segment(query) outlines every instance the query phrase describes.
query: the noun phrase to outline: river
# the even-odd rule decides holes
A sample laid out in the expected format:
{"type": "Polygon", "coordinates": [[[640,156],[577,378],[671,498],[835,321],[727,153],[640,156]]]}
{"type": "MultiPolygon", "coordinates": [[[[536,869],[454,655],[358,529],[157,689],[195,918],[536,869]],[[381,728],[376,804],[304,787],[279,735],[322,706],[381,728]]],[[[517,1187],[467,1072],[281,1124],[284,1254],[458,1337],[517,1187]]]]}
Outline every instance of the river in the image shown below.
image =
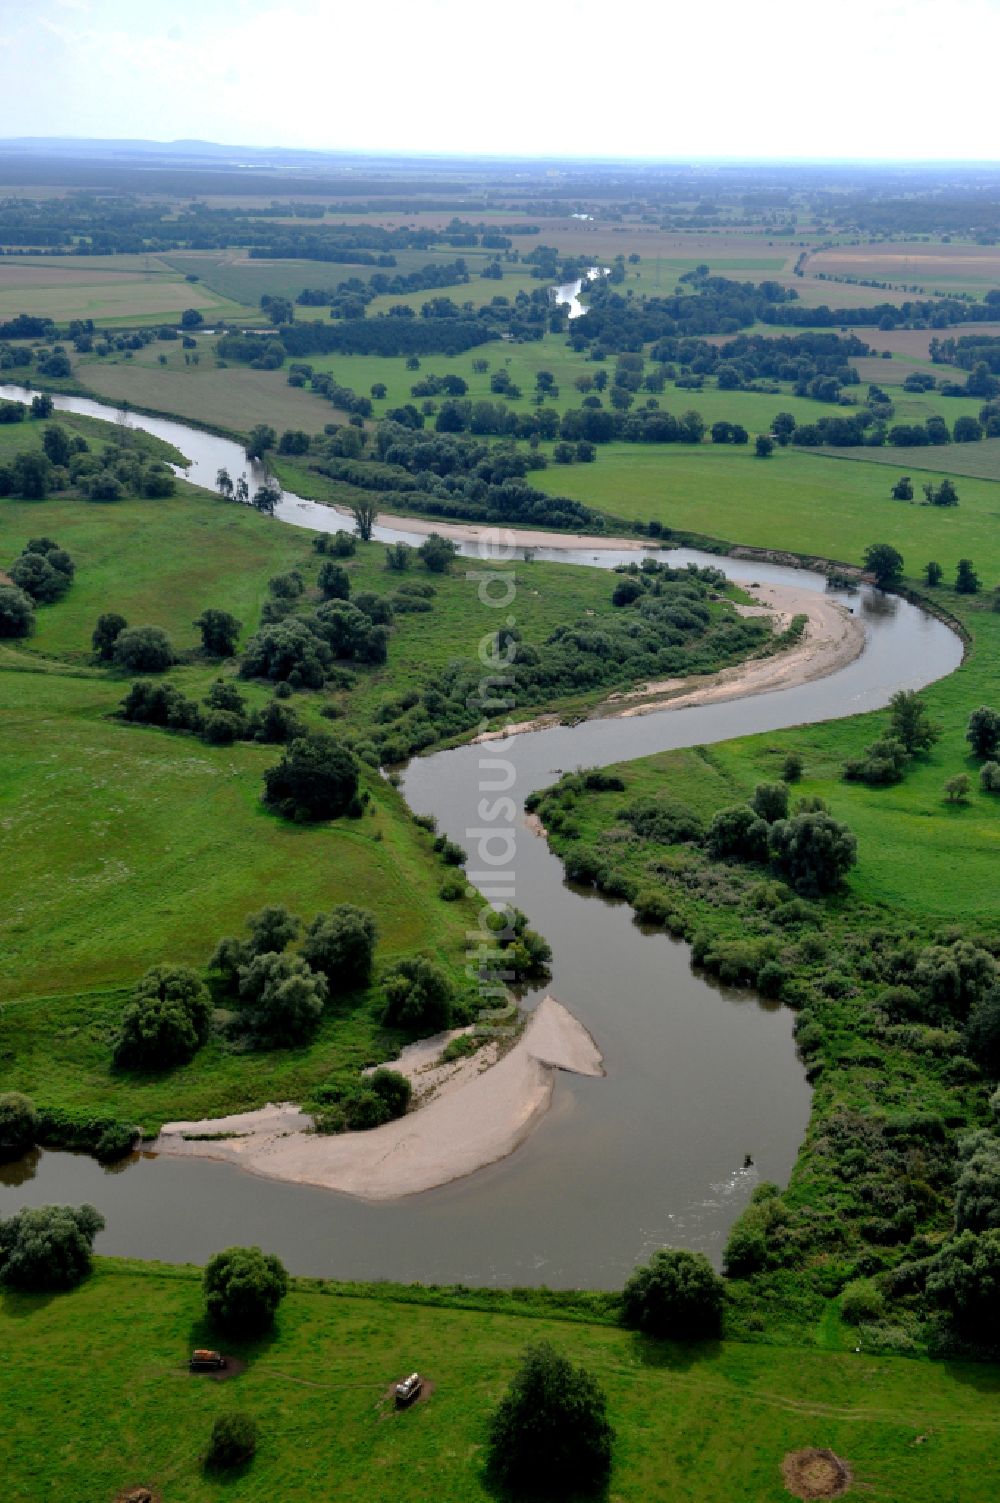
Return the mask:
{"type": "MultiPolygon", "coordinates": [[[[560,1075],[551,1111],[513,1156],[461,1181],[397,1203],[367,1204],[342,1195],[253,1176],[227,1164],[140,1154],[107,1170],[85,1156],[45,1151],[0,1169],[4,1206],[90,1200],[108,1218],[98,1252],[199,1263],[224,1245],[256,1242],[277,1253],[295,1273],[351,1278],[615,1288],[637,1261],[665,1243],[702,1248],[718,1263],[727,1231],[759,1179],[787,1180],[808,1120],[810,1092],[793,1044],[791,1012],[692,972],[687,944],[638,929],[627,906],[565,884],[560,863],[521,822],[516,855],[516,900],[553,946],[553,977],[548,986],[595,1035],[608,1071],[603,1081],[560,1075]]],[[[576,765],[595,765],[878,708],[900,687],[918,688],[952,671],[961,660],[961,643],[945,625],[904,601],[864,587],[850,602],[865,622],[866,648],[859,658],[826,679],[745,700],[666,711],[626,720],[600,719],[509,738],[502,751],[516,766],[517,800],[576,765]]],[[[463,844],[476,816],[481,748],[468,746],[411,761],[402,784],[411,808],[436,814],[441,828],[463,844]]],[[[174,421],[133,415],[132,422],[176,445],[191,461],[188,478],[212,489],[218,468],[249,474],[239,445],[174,421]]],[[[659,556],[721,565],[733,579],[826,588],[823,575],[675,549],[659,556]]],[[[605,566],[643,556],[633,548],[563,549],[554,534],[549,545],[532,553],[570,563],[605,566]]],[[[281,519],[313,530],[337,530],[346,520],[334,510],[285,494],[281,519]]],[[[111,419],[115,410],[84,398],[56,397],[57,406],[111,419]]],[[[421,541],[403,525],[376,528],[377,538],[421,541]]],[[[24,397],[22,388],[6,387],[0,396],[24,397]]]]}

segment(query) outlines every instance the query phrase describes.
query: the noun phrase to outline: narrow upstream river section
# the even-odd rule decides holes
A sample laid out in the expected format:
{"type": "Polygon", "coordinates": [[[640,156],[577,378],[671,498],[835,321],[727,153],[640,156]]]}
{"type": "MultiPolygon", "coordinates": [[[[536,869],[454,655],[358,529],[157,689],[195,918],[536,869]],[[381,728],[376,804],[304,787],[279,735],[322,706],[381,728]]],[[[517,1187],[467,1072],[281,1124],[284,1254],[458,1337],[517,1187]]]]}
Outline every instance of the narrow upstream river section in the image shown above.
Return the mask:
{"type": "MultiPolygon", "coordinates": [[[[256,1242],[277,1253],[295,1273],[347,1278],[616,1287],[637,1261],[665,1243],[700,1248],[718,1261],[728,1229],[759,1179],[787,1180],[806,1127],[811,1095],[793,1045],[791,1012],[692,973],[687,944],[638,929],[627,906],[566,885],[560,864],[520,815],[517,826],[516,901],[554,947],[551,991],[590,1029],[606,1061],[606,1079],[559,1076],[550,1113],[512,1156],[461,1181],[396,1203],[368,1204],[331,1192],[255,1177],[227,1164],[139,1154],[107,1171],[88,1157],[44,1151],[0,1170],[4,1208],[58,1201],[92,1201],[108,1219],[99,1252],[201,1263],[221,1246],[256,1242]]],[[[946,626],[905,601],[865,588],[849,600],[865,624],[866,650],[848,666],[820,681],[747,699],[533,732],[481,747],[467,746],[413,761],[405,773],[404,792],[414,811],[433,813],[449,836],[468,846],[467,830],[479,825],[480,758],[503,756],[514,765],[516,801],[576,766],[593,766],[879,708],[900,687],[919,688],[958,667],[962,644],[946,626]]],[[[188,478],[211,489],[220,466],[253,479],[239,445],[178,423],[135,415],[133,423],[170,441],[191,459],[188,478]]],[[[676,549],[659,557],[720,565],[733,580],[826,589],[823,575],[676,549]]],[[[643,556],[636,548],[561,548],[555,534],[549,547],[531,549],[535,557],[604,568],[643,556]]],[[[340,512],[285,494],[281,519],[317,531],[348,525],[340,512]]],[[[109,419],[115,410],[85,399],[56,397],[56,406],[109,419]]],[[[379,539],[421,541],[401,524],[375,530],[379,539]]],[[[7,387],[0,395],[23,398],[23,389],[7,387]]]]}

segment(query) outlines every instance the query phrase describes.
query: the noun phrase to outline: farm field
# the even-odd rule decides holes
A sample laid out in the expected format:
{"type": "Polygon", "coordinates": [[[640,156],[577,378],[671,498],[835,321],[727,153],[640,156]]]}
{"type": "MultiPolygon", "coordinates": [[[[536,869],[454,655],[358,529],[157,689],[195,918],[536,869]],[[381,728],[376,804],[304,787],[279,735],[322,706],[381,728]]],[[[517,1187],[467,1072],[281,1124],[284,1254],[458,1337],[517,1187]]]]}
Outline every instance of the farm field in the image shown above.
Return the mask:
{"type": "MultiPolygon", "coordinates": [[[[895,241],[884,243],[843,244],[831,249],[818,249],[809,254],[808,275],[823,271],[835,276],[851,276],[918,285],[928,294],[964,291],[979,297],[1000,283],[1000,254],[995,247],[957,241],[895,241]]],[[[852,292],[864,292],[864,288],[852,288],[852,292]]]]}
{"type": "Polygon", "coordinates": [[[864,456],[864,461],[891,466],[902,471],[926,471],[993,481],[1000,480],[1000,439],[993,438],[966,444],[950,444],[937,446],[901,447],[888,446],[864,450],[829,448],[828,453],[832,456],[850,460],[864,456]]]}
{"type": "MultiPolygon", "coordinates": [[[[903,554],[910,575],[915,577],[928,559],[940,562],[949,578],[959,558],[970,556],[988,588],[1000,577],[1000,544],[993,523],[996,501],[990,482],[959,477],[960,506],[942,509],[892,501],[889,491],[893,478],[886,466],[861,459],[850,463],[818,453],[789,448],[775,451],[769,460],[757,460],[750,447],[666,445],[658,448],[616,444],[604,446],[595,464],[551,468],[539,474],[536,483],[551,494],[565,495],[627,520],[658,520],[667,527],[763,548],[781,549],[858,565],[871,541],[889,542],[903,554]]],[[[915,467],[911,457],[904,473],[915,467]]]]}
{"type": "Polygon", "coordinates": [[[99,1259],[94,1272],[75,1292],[53,1296],[4,1295],[0,1308],[5,1347],[18,1353],[0,1404],[5,1491],[10,1503],[30,1503],[59,1489],[96,1502],[142,1482],[173,1503],[307,1502],[336,1477],[336,1497],[348,1502],[404,1496],[416,1503],[468,1503],[497,1496],[484,1475],[486,1425],[526,1345],[544,1339],[591,1372],[606,1390],[617,1443],[608,1499],[630,1503],[670,1497],[692,1503],[715,1503],[725,1497],[780,1503],[788,1497],[779,1467],[788,1451],[829,1446],[850,1465],[857,1488],[886,1503],[981,1503],[1000,1435],[997,1373],[986,1367],[856,1355],[835,1316],[823,1325],[830,1350],[750,1345],[729,1341],[684,1346],[641,1338],[613,1326],[546,1313],[543,1296],[520,1313],[449,1306],[446,1295],[430,1306],[364,1286],[326,1286],[299,1280],[280,1308],[275,1334],[256,1344],[227,1347],[247,1368],[223,1384],[186,1373],[190,1347],[209,1343],[197,1269],[99,1259]],[[258,1420],[261,1436],[256,1458],[224,1479],[204,1473],[200,1461],[214,1417],[236,1407],[258,1420]],[[417,1365],[434,1389],[409,1412],[394,1413],[386,1390],[417,1365]],[[81,1382],[80,1353],[87,1352],[86,1382],[81,1382]]]}
{"type": "Polygon", "coordinates": [[[153,323],[176,322],[184,308],[197,308],[206,318],[238,315],[237,305],[200,283],[189,283],[159,256],[39,258],[32,261],[6,256],[0,262],[0,317],[8,318],[20,313],[47,316],[64,323],[74,319],[92,319],[99,327],[138,326],[153,323]]]}

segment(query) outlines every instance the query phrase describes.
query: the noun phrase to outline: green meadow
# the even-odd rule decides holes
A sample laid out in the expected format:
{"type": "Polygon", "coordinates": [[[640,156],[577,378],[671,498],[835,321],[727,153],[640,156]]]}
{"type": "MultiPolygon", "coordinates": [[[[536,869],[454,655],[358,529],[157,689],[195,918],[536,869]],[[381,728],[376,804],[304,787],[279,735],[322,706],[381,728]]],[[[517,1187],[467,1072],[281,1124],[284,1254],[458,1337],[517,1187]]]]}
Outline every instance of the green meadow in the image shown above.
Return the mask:
{"type": "Polygon", "coordinates": [[[834,1304],[823,1324],[824,1350],[717,1342],[687,1346],[649,1340],[581,1315],[567,1318],[541,1294],[513,1314],[517,1301],[469,1298],[297,1280],[268,1339],[225,1349],[247,1363],[244,1371],[222,1383],[186,1372],[190,1348],[217,1340],[204,1323],[198,1270],[100,1259],[91,1277],[72,1293],[48,1296],[6,1294],[0,1301],[0,1329],[9,1358],[0,1446],[5,1498],[20,1503],[58,1495],[103,1503],[130,1486],[147,1485],[168,1503],[269,1503],[273,1499],[337,1498],[345,1503],[406,1497],[418,1503],[473,1503],[497,1496],[484,1472],[487,1423],[527,1344],[544,1339],[591,1371],[605,1389],[617,1441],[607,1503],[646,1503],[653,1498],[715,1503],[727,1498],[779,1503],[788,1497],[779,1467],[789,1451],[829,1446],[851,1466],[856,1490],[888,1503],[983,1503],[1000,1436],[997,1371],[960,1362],[933,1363],[854,1353],[854,1334],[839,1325],[834,1304]],[[255,1458],[225,1478],[205,1473],[201,1461],[214,1417],[235,1408],[251,1414],[261,1429],[255,1458]],[[410,1410],[394,1411],[389,1386],[417,1366],[433,1390],[410,1410]]]}

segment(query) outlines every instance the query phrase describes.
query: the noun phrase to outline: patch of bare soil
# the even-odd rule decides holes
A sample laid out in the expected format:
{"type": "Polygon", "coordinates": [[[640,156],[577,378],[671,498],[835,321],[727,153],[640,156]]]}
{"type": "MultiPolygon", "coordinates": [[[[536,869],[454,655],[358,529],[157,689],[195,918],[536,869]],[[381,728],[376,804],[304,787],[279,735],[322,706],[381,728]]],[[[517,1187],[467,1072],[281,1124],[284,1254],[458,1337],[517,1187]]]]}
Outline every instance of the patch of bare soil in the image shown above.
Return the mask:
{"type": "Polygon", "coordinates": [[[246,1370],[247,1364],[245,1360],[230,1356],[226,1356],[226,1367],[219,1369],[195,1370],[188,1369],[192,1377],[206,1378],[216,1382],[222,1382],[232,1378],[246,1370]]]}
{"type": "Polygon", "coordinates": [[[383,1419],[389,1414],[402,1413],[408,1412],[429,1400],[436,1388],[436,1383],[426,1377],[422,1379],[422,1386],[418,1395],[409,1403],[398,1409],[395,1403],[395,1395],[396,1383],[402,1381],[409,1374],[403,1374],[399,1379],[390,1384],[380,1397],[376,1406],[383,1419]]]}
{"type": "Polygon", "coordinates": [[[806,1500],[823,1500],[839,1498],[848,1490],[853,1477],[848,1465],[829,1449],[810,1448],[786,1454],[780,1469],[787,1489],[795,1497],[806,1500]]]}
{"type": "Polygon", "coordinates": [[[129,1486],[117,1494],[113,1503],[162,1503],[162,1492],[142,1485],[129,1486]]]}

